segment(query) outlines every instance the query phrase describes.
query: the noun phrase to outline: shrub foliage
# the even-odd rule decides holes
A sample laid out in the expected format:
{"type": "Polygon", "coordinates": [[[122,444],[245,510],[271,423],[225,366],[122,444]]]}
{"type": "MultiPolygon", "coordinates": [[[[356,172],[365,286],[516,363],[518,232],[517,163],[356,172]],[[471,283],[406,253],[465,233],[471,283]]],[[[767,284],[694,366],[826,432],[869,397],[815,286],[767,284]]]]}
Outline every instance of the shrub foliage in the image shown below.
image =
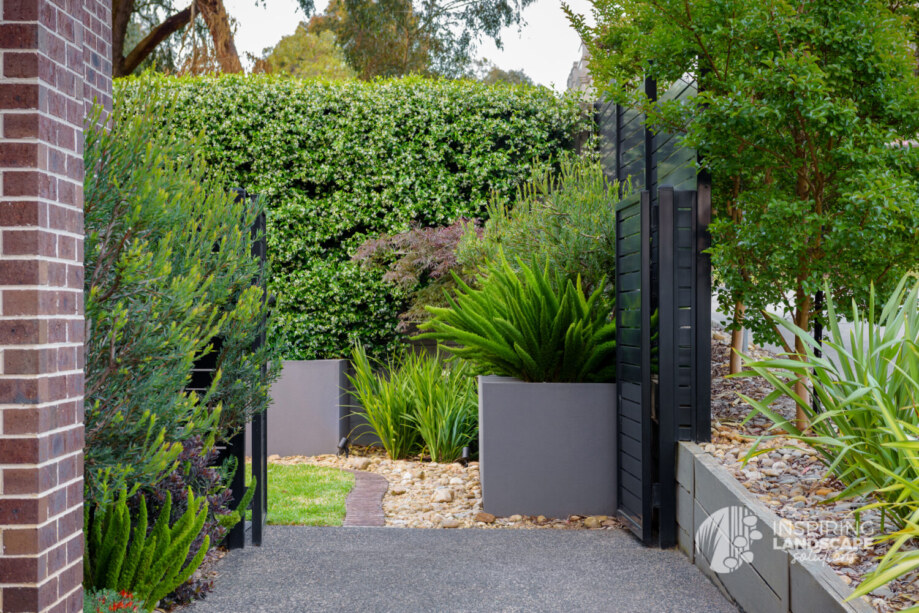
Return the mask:
{"type": "Polygon", "coordinates": [[[268,237],[272,271],[271,291],[276,297],[276,323],[270,333],[273,344],[283,346],[287,359],[335,358],[358,340],[373,354],[392,347],[403,292],[381,280],[383,272],[362,267],[349,259],[361,243],[380,234],[405,232],[413,225],[442,225],[481,213],[492,190],[512,199],[518,184],[573,145],[575,134],[589,124],[574,98],[558,97],[546,88],[492,86],[466,81],[441,81],[416,78],[386,81],[321,83],[268,76],[170,79],[147,76],[121,81],[116,87],[117,103],[128,108],[140,107],[155,84],[171,91],[176,103],[167,109],[168,125],[185,137],[201,134],[199,152],[224,177],[224,186],[241,186],[266,198],[270,209],[268,237]]]}
{"type": "Polygon", "coordinates": [[[127,501],[126,490],[122,489],[119,499],[90,511],[89,505],[85,506],[86,544],[84,556],[84,587],[96,589],[122,590],[132,594],[145,611],[152,611],[160,600],[191,577],[203,560],[209,546],[209,536],[205,536],[197,554],[187,561],[191,546],[203,529],[208,514],[206,499],[196,498],[189,489],[186,510],[177,521],[170,525],[171,507],[171,495],[167,493],[165,504],[152,530],[148,532],[148,519],[145,499],[141,495],[139,512],[136,518],[132,517],[127,501]]]}
{"type": "MultiPolygon", "coordinates": [[[[99,129],[98,114],[91,119],[85,134],[85,197],[86,429],[85,475],[88,499],[103,503],[122,488],[149,488],[174,466],[183,442],[199,434],[211,437],[228,435],[268,404],[267,388],[276,370],[272,364],[266,380],[260,368],[268,359],[268,348],[252,352],[264,314],[261,289],[252,285],[259,265],[251,256],[250,228],[260,205],[247,201],[236,202],[199,158],[194,141],[151,136],[162,119],[153,113],[154,101],[130,116],[117,108],[105,126],[99,129]],[[185,392],[194,360],[214,350],[220,374],[202,398],[185,392]],[[219,336],[219,348],[211,341],[219,336]]],[[[156,100],[156,91],[147,91],[148,99],[156,100]]]]}

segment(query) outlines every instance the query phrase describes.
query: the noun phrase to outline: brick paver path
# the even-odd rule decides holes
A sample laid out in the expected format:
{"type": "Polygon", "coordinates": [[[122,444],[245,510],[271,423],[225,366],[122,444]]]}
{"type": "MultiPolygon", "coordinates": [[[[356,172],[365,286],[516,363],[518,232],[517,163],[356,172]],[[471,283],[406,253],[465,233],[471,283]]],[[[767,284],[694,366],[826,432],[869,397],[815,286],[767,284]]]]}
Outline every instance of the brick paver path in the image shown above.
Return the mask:
{"type": "Polygon", "coordinates": [[[346,500],[346,515],[342,525],[346,527],[356,527],[385,526],[382,506],[382,499],[388,488],[388,481],[380,475],[363,471],[349,470],[355,475],[355,483],[346,500]]]}

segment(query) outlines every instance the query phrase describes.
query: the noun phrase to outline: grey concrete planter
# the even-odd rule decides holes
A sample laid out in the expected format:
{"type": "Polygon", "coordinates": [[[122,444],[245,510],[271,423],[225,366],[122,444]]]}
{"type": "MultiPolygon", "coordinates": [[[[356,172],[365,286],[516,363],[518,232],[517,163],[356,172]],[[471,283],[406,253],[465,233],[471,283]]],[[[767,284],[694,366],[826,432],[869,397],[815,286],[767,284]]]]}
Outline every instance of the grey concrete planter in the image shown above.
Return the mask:
{"type": "Polygon", "coordinates": [[[734,601],[745,611],[763,613],[870,613],[874,610],[866,598],[844,601],[853,592],[834,571],[822,561],[800,560],[777,545],[777,527],[781,525],[781,520],[741,484],[714,458],[692,443],[680,442],[677,449],[677,515],[679,548],[704,572],[723,593],[734,601]],[[761,533],[761,538],[750,542],[751,559],[730,572],[713,570],[712,551],[699,542],[699,528],[709,517],[727,508],[733,508],[755,518],[754,528],[761,533]]]}
{"type": "Polygon", "coordinates": [[[617,415],[615,384],[528,383],[501,377],[479,377],[479,445],[484,511],[501,516],[520,514],[553,517],[566,517],[571,514],[592,515],[614,515],[616,508],[617,415]]]}
{"type": "Polygon", "coordinates": [[[353,410],[349,406],[352,402],[346,375],[349,364],[348,360],[312,360],[308,361],[284,361],[281,376],[274,384],[270,391],[272,402],[268,410],[268,453],[283,455],[310,455],[336,453],[338,440],[349,431],[347,415],[353,410]]]}

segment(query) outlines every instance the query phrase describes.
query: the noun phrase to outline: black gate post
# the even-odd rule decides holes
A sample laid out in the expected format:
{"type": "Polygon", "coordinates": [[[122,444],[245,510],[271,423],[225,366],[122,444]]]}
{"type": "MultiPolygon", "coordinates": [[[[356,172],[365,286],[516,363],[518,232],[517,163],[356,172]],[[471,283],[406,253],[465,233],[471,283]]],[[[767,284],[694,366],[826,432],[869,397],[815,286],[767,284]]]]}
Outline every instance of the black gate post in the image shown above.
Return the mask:
{"type": "Polygon", "coordinates": [[[659,306],[658,315],[658,429],[657,433],[658,461],[658,506],[659,546],[670,547],[676,544],[676,530],[675,449],[677,434],[677,420],[680,367],[680,316],[676,219],[676,205],[673,187],[661,187],[658,192],[658,269],[657,273],[659,306]]]}
{"type": "MultiPolygon", "coordinates": [[[[229,485],[234,505],[238,505],[245,494],[246,489],[245,482],[245,450],[246,428],[244,427],[232,437],[223,450],[222,459],[233,457],[236,461],[236,470],[229,485]]],[[[242,516],[240,520],[229,532],[225,541],[227,549],[231,550],[245,548],[245,509],[238,509],[242,516]]]]}
{"type": "MultiPolygon", "coordinates": [[[[267,409],[253,417],[251,434],[252,472],[256,488],[252,503],[252,544],[258,546],[262,545],[263,529],[267,512],[267,409]]],[[[256,283],[262,288],[262,302],[263,314],[267,307],[267,290],[265,276],[265,263],[267,255],[266,217],[264,212],[259,215],[252,227],[252,255],[259,259],[259,275],[256,283]]],[[[266,341],[266,317],[263,315],[258,335],[253,345],[253,351],[261,350],[266,341]]],[[[261,367],[262,381],[267,378],[267,365],[263,363],[261,367]]]]}
{"type": "Polygon", "coordinates": [[[695,317],[694,326],[696,338],[694,359],[695,409],[693,416],[693,441],[702,443],[711,441],[711,311],[712,289],[711,260],[707,251],[711,245],[711,239],[708,228],[711,218],[711,181],[709,173],[704,169],[698,174],[694,214],[692,220],[694,283],[695,292],[693,310],[695,317]]]}

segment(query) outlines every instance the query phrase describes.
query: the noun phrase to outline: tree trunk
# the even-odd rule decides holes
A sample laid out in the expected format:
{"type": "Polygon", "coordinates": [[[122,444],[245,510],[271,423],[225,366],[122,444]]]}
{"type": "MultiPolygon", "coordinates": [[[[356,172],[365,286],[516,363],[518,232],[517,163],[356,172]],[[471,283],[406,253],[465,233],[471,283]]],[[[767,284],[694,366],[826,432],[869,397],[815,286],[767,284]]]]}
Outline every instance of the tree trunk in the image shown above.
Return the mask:
{"type": "Polygon", "coordinates": [[[124,69],[124,42],[128,25],[135,6],[135,0],[114,0],[112,6],[112,65],[113,77],[117,78],[127,74],[124,69]]]}
{"type": "Polygon", "coordinates": [[[223,73],[239,73],[243,71],[238,53],[234,41],[229,19],[222,0],[196,0],[196,5],[206,24],[213,40],[217,60],[223,73]]]}
{"type": "Polygon", "coordinates": [[[745,305],[740,301],[735,303],[734,314],[734,323],[737,328],[732,331],[731,338],[730,363],[729,370],[730,374],[736,374],[742,372],[742,360],[741,355],[743,339],[743,326],[745,310],[745,305]]]}
{"type": "MultiPolygon", "coordinates": [[[[803,305],[799,299],[799,306],[795,315],[795,324],[804,331],[809,331],[811,308],[811,298],[808,297],[803,300],[803,305]]],[[[797,379],[794,386],[794,391],[802,400],[806,404],[810,404],[810,393],[806,383],[806,378],[802,376],[797,379]]],[[[810,423],[806,413],[800,406],[796,406],[796,413],[795,424],[797,428],[803,432],[810,428],[810,423]]],[[[799,356],[806,355],[806,346],[800,337],[795,336],[795,353],[799,356]]]]}
{"type": "Polygon", "coordinates": [[[113,56],[117,58],[113,63],[117,68],[113,70],[115,77],[128,75],[134,72],[141,63],[170,35],[184,27],[191,21],[191,6],[171,16],[152,30],[130,53],[127,57],[113,56]]]}

